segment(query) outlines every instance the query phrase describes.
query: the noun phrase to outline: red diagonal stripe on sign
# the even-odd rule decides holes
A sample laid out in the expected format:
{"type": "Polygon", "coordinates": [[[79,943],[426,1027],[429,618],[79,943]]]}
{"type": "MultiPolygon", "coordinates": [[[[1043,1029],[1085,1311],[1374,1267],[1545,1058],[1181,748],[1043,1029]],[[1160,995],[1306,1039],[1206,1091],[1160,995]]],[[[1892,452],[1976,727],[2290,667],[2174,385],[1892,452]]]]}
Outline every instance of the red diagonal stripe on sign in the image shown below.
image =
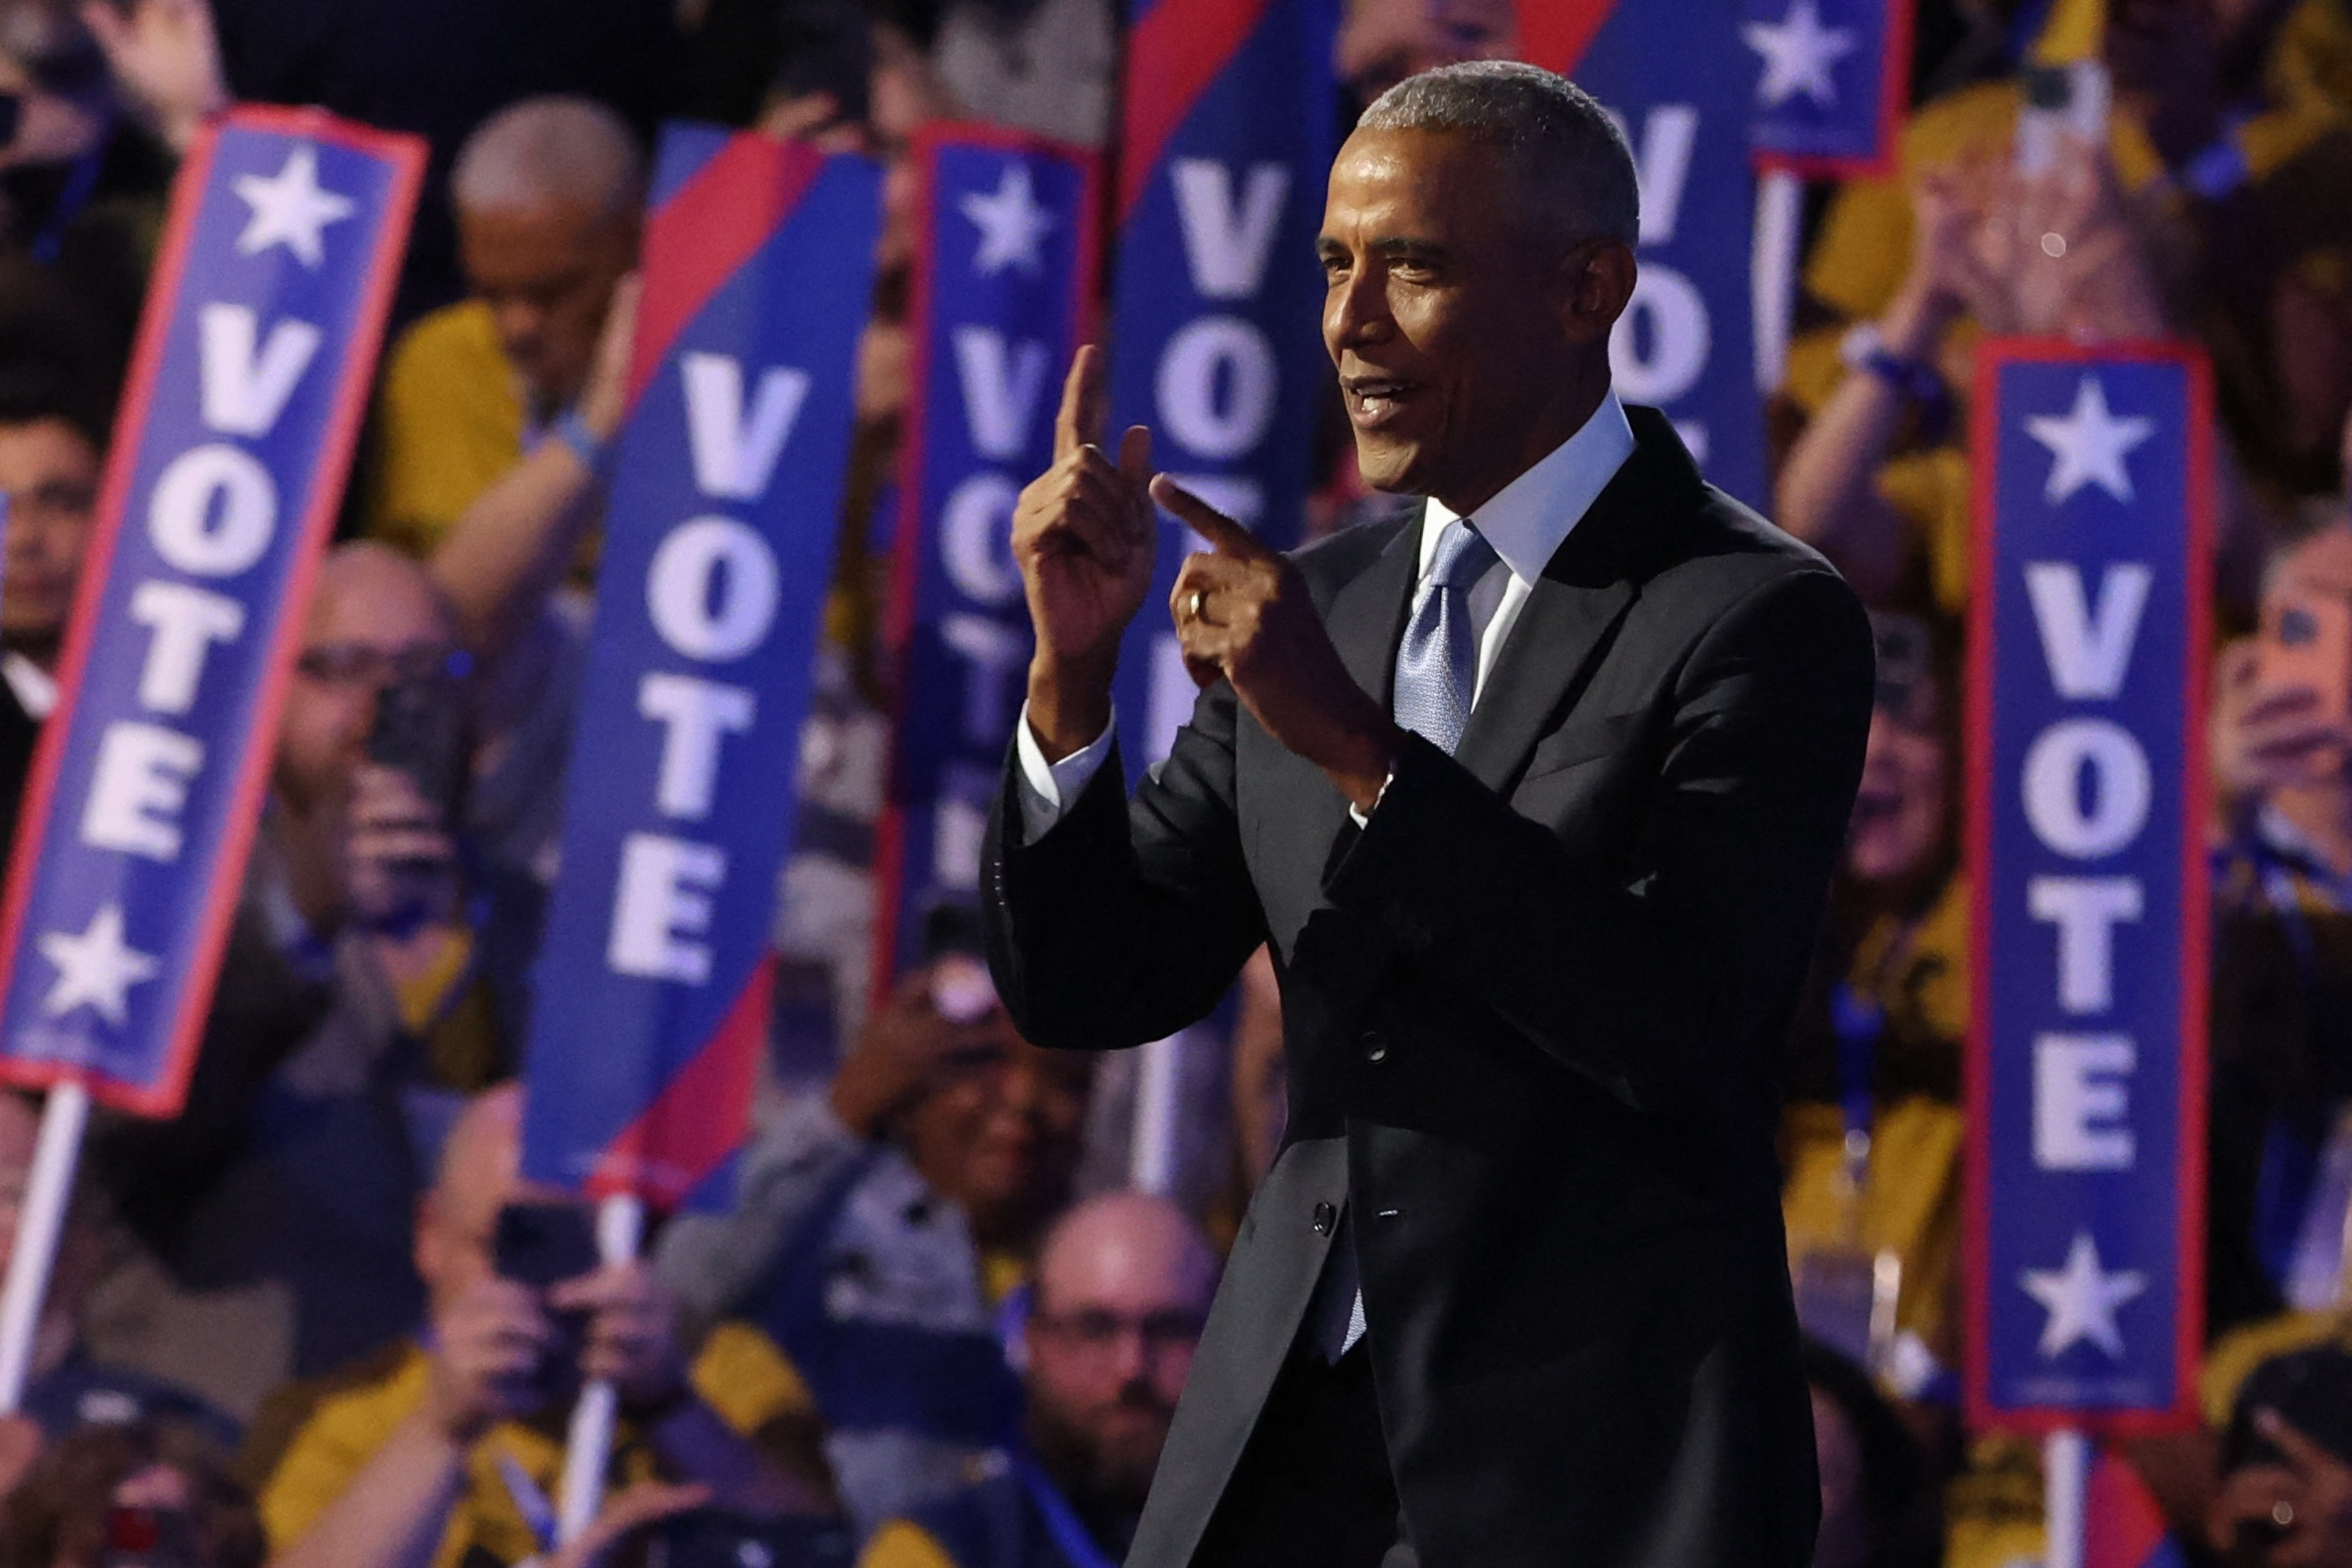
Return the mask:
{"type": "Polygon", "coordinates": [[[1120,151],[1118,213],[1122,224],[1131,216],[1171,137],[1262,19],[1272,0],[1164,0],[1136,25],[1129,41],[1125,80],[1126,105],[1123,146],[1120,151]]]}
{"type": "Polygon", "coordinates": [[[754,133],[735,136],[649,217],[644,248],[644,282],[630,366],[627,401],[632,409],[684,327],[788,218],[825,164],[824,156],[809,146],[754,133]]]}
{"type": "Polygon", "coordinates": [[[639,1193],[661,1208],[674,1207],[714,1172],[740,1142],[771,1007],[775,964],[771,956],[762,958],[705,1047],[685,1065],[638,1117],[610,1141],[585,1185],[590,1197],[639,1193]]]}
{"type": "Polygon", "coordinates": [[[1615,9],[1616,0],[1516,0],[1516,14],[1522,60],[1563,74],[1572,74],[1595,36],[1615,9]]]}

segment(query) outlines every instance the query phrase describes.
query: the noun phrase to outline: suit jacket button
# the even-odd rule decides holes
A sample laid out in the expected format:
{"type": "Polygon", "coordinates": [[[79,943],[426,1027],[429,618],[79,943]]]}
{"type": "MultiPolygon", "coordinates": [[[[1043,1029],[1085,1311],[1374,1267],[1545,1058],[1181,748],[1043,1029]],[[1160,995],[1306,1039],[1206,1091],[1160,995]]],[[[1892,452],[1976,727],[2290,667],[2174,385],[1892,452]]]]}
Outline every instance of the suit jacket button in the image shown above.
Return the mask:
{"type": "Polygon", "coordinates": [[[1336,1211],[1333,1205],[1327,1202],[1320,1202],[1315,1205],[1312,1221],[1312,1228],[1318,1236],[1328,1236],[1332,1233],[1336,1219],[1336,1211]]]}
{"type": "Polygon", "coordinates": [[[1360,1039],[1364,1061],[1376,1064],[1386,1061],[1388,1053],[1388,1040],[1380,1030],[1367,1030],[1360,1039]]]}

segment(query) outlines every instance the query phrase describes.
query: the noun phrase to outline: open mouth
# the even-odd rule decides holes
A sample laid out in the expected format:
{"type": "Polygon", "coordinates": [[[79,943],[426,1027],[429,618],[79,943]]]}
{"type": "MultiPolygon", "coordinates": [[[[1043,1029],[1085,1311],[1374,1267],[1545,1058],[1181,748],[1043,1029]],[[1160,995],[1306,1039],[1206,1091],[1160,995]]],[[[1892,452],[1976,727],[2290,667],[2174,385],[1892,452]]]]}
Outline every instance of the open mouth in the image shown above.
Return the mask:
{"type": "Polygon", "coordinates": [[[1344,378],[1342,383],[1352,420],[1360,427],[1375,427],[1391,417],[1420,390],[1419,384],[1395,378],[1355,376],[1344,378]]]}

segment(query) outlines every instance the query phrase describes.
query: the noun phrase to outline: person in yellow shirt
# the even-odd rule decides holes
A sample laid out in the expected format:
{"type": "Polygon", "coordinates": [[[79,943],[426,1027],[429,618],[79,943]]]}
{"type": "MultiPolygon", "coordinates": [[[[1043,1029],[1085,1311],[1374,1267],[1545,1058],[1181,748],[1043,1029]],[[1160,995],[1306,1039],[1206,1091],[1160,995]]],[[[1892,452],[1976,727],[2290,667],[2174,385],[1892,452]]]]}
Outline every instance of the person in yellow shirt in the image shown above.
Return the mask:
{"type": "Polygon", "coordinates": [[[2263,495],[2323,488],[2336,468],[2330,445],[2352,391],[2352,197],[2342,188],[2352,146],[2352,16],[2339,0],[2272,0],[2223,8],[2181,0],[2056,0],[2031,64],[2102,61],[2114,85],[2105,146],[2075,143],[2063,162],[2088,165],[2098,178],[2024,178],[2014,170],[2023,77],[1976,84],[1921,106],[1900,137],[1895,174],[1848,183],[1835,194],[1805,265],[1805,327],[1791,347],[1784,398],[1807,421],[1782,469],[1776,517],[1832,557],[1871,603],[1925,586],[1946,614],[1965,604],[1970,492],[1962,411],[1973,344],[1982,330],[2112,338],[2193,331],[2214,354],[2231,447],[2224,466],[2225,591],[2241,600],[2253,590],[2234,566],[2259,555],[2259,511],[2236,477],[2240,459],[2263,495]]]}
{"type": "Polygon", "coordinates": [[[762,1359],[738,1337],[717,1337],[691,1362],[683,1346],[676,1303],[641,1264],[611,1265],[541,1291],[496,1274],[491,1247],[501,1209],[513,1201],[545,1200],[518,1180],[522,1091],[508,1084],[475,1098],[449,1136],[438,1183],[420,1210],[415,1251],[433,1303],[427,1340],[402,1347],[361,1383],[325,1399],[295,1434],[259,1494],[276,1568],[388,1568],[409,1564],[519,1563],[552,1549],[554,1490],[562,1467],[564,1419],[584,1378],[609,1378],[619,1391],[624,1421],[609,1475],[614,1482],[691,1481],[700,1489],[674,1498],[755,1515],[832,1512],[821,1478],[787,1473],[750,1436],[806,1401],[771,1351],[762,1359]],[[558,1314],[581,1324],[575,1353],[562,1354],[558,1314]]]}
{"type": "Polygon", "coordinates": [[[1027,1404],[1024,1452],[989,1454],[969,1486],[884,1524],[869,1541],[858,1568],[1108,1568],[1125,1554],[1192,1361],[1220,1271],[1216,1254],[1195,1223],[1165,1199],[1124,1192],[1093,1200],[1067,1214],[1046,1238],[1020,1342],[1027,1404]]]}
{"type": "Polygon", "coordinates": [[[453,169],[451,192],[470,298],[420,319],[392,346],[378,392],[359,502],[364,531],[420,556],[427,555],[472,503],[534,448],[547,441],[562,442],[592,470],[600,470],[618,409],[600,410],[584,401],[613,289],[636,262],[645,179],[644,155],[631,130],[611,110],[585,98],[549,96],[522,100],[487,120],[464,144],[453,169]]]}
{"type": "Polygon", "coordinates": [[[1871,1369],[1897,1393],[1917,1397],[1956,1361],[1953,1294],[1958,1245],[1961,1119],[1957,1103],[1961,1041],[1967,1028],[1966,894],[1956,863],[1953,721],[1947,681],[1927,624],[1914,617],[1875,615],[1880,680],[1860,790],[1813,992],[1792,1041],[1784,1144],[1784,1208],[1800,1310],[1809,1333],[1871,1369]]]}

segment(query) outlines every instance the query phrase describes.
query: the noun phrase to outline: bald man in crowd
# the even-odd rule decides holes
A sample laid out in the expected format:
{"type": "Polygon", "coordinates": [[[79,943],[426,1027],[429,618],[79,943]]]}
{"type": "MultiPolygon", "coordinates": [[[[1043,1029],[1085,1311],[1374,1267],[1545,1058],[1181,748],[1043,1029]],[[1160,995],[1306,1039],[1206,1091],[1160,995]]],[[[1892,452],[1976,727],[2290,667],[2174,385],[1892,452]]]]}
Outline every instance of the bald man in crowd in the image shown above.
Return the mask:
{"type": "Polygon", "coordinates": [[[790,1376],[748,1337],[722,1331],[690,1358],[675,1303],[643,1263],[613,1264],[542,1289],[498,1274],[493,1243],[502,1210],[515,1203],[564,1204],[564,1195],[526,1187],[519,1177],[522,1089],[509,1083],[475,1097],[450,1132],[435,1185],[418,1209],[414,1259],[431,1295],[431,1331],[363,1369],[310,1414],[263,1486],[260,1504],[278,1568],[394,1568],[398,1565],[516,1563],[551,1550],[552,1503],[563,1461],[564,1420],[585,1378],[610,1378],[624,1413],[611,1473],[624,1483],[689,1482],[703,1490],[677,1498],[762,1517],[828,1511],[821,1487],[775,1467],[749,1437],[797,1399],[790,1376]]]}
{"type": "Polygon", "coordinates": [[[963,1491],[882,1527],[867,1547],[859,1568],[1101,1568],[1126,1555],[1218,1279],[1219,1259],[1198,1228],[1177,1206],[1159,1198],[1123,1192],[1096,1199],[1065,1215],[1044,1241],[1021,1342],[1028,1453],[1008,1457],[963,1491]]]}
{"type": "Polygon", "coordinates": [[[552,443],[567,448],[589,469],[598,466],[621,411],[588,398],[598,338],[618,283],[635,264],[645,182],[645,156],[632,130],[607,107],[584,97],[542,96],[518,101],[483,123],[460,148],[450,186],[469,299],[421,318],[388,353],[361,483],[361,511],[366,532],[427,556],[477,498],[530,453],[552,443]]]}

